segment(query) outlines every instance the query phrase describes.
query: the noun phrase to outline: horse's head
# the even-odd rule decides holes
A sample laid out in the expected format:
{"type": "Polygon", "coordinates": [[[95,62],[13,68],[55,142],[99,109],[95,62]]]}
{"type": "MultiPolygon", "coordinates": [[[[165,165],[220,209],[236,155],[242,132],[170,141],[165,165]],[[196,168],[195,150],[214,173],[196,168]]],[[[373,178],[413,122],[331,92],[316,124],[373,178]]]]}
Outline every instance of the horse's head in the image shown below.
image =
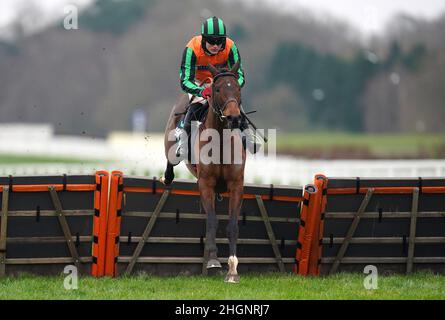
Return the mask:
{"type": "Polygon", "coordinates": [[[219,117],[222,120],[227,119],[227,124],[229,129],[235,129],[240,127],[241,123],[241,114],[240,110],[241,96],[241,89],[238,80],[238,70],[240,66],[239,60],[230,70],[227,69],[219,70],[209,63],[209,69],[213,76],[212,93],[212,106],[213,110],[219,117]]]}

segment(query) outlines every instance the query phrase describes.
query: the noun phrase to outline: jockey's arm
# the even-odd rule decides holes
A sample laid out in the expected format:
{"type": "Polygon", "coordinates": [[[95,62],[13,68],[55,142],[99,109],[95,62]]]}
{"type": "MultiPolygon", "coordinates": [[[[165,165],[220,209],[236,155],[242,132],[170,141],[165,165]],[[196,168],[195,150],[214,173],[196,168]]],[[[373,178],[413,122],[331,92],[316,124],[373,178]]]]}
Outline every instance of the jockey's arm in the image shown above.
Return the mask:
{"type": "MultiPolygon", "coordinates": [[[[230,50],[228,62],[228,67],[231,68],[237,61],[241,61],[241,57],[239,53],[239,51],[235,43],[234,42],[230,50]]],[[[242,65],[242,61],[238,70],[238,82],[241,88],[242,87],[243,87],[245,83],[245,78],[244,71],[242,65]]]]}
{"type": "Polygon", "coordinates": [[[183,53],[180,70],[180,82],[182,90],[195,96],[201,96],[201,93],[204,88],[199,86],[195,84],[196,60],[195,54],[191,48],[186,47],[183,53]]]}

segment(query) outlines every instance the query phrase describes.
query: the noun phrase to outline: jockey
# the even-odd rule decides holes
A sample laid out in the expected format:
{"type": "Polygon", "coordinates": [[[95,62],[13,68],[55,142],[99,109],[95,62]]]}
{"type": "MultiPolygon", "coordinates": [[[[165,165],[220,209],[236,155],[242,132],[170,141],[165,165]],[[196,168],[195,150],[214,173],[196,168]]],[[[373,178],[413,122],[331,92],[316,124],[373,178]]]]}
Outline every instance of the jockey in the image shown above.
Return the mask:
{"type": "MultiPolygon", "coordinates": [[[[180,82],[182,90],[194,97],[183,120],[179,122],[175,134],[178,144],[176,151],[176,156],[181,160],[187,157],[188,143],[188,137],[191,131],[191,121],[201,121],[208,108],[208,103],[207,99],[212,96],[211,86],[197,85],[207,78],[212,78],[212,75],[208,69],[209,62],[217,68],[225,67],[230,69],[237,61],[241,60],[238,49],[233,40],[226,36],[226,28],[222,20],[216,17],[212,17],[204,21],[201,28],[201,34],[192,38],[188,43],[183,53],[180,71],[180,82]]],[[[251,130],[247,130],[248,126],[246,119],[243,117],[240,128],[243,133],[243,144],[248,146],[251,153],[255,153],[260,148],[260,144],[256,139],[251,130]]],[[[241,88],[244,86],[245,82],[244,72],[241,64],[238,70],[238,82],[241,88]]]]}

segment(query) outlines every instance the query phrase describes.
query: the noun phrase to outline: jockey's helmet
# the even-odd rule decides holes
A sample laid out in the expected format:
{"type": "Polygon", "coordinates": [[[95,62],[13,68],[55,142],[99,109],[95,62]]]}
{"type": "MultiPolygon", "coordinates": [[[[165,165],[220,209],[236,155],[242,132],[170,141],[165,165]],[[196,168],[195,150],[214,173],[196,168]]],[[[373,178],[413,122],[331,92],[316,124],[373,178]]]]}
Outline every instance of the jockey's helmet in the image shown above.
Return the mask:
{"type": "Polygon", "coordinates": [[[226,28],[221,18],[214,17],[209,18],[202,23],[201,31],[202,39],[202,47],[205,48],[205,42],[208,42],[210,44],[222,44],[222,50],[225,46],[226,34],[226,28]]]}

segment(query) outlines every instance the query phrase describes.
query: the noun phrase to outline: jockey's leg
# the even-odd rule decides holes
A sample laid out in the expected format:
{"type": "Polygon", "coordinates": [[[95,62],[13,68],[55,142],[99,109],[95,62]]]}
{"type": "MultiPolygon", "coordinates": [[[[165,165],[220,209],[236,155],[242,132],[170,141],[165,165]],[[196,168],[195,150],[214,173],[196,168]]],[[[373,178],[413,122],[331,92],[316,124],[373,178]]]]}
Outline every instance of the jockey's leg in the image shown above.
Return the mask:
{"type": "Polygon", "coordinates": [[[183,120],[180,121],[176,130],[175,134],[178,144],[176,151],[176,155],[180,161],[186,158],[188,153],[188,142],[191,131],[191,121],[200,121],[207,108],[207,102],[204,104],[198,102],[192,104],[188,107],[187,112],[183,120]]]}
{"type": "MultiPolygon", "coordinates": [[[[246,118],[242,117],[240,128],[240,129],[242,133],[242,139],[243,145],[246,150],[246,148],[253,154],[254,154],[259,151],[262,146],[262,144],[260,140],[255,134],[251,128],[249,128],[248,122],[246,118]]],[[[240,105],[241,110],[243,110],[242,105],[240,105]]]]}

